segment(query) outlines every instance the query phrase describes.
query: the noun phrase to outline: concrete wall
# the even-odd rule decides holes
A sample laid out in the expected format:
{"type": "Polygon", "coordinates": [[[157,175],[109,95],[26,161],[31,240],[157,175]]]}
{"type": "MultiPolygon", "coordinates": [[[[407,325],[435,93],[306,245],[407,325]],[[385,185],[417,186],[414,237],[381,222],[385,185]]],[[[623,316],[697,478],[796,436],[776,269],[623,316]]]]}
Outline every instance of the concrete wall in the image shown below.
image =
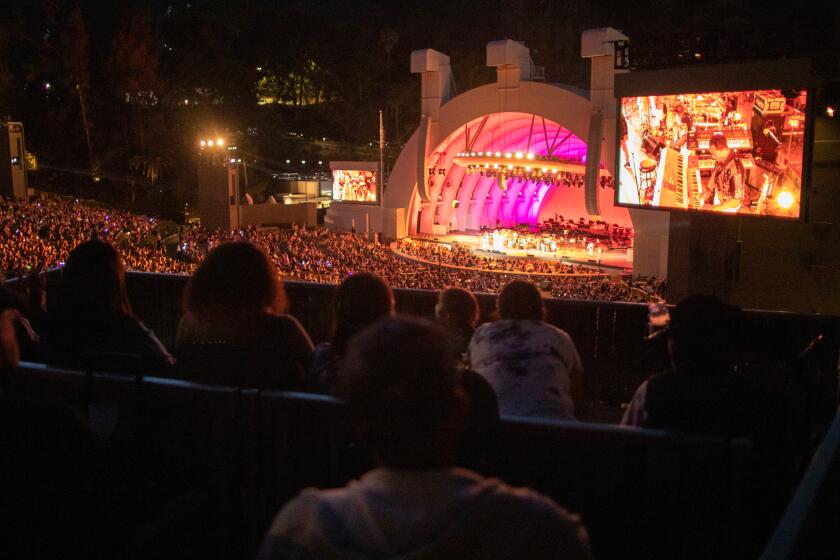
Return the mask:
{"type": "Polygon", "coordinates": [[[398,238],[395,232],[406,230],[406,217],[404,208],[388,208],[350,203],[332,202],[325,223],[331,231],[350,231],[355,229],[356,233],[368,234],[372,237],[374,232],[380,233],[384,239],[390,240],[398,238]]]}
{"type": "Polygon", "coordinates": [[[7,197],[22,198],[27,195],[27,185],[24,132],[23,125],[17,122],[10,122],[0,127],[0,157],[2,161],[0,165],[0,195],[7,197]]]}
{"type": "Polygon", "coordinates": [[[221,163],[214,163],[209,158],[198,164],[198,203],[200,211],[202,225],[209,229],[221,229],[228,230],[238,227],[238,217],[235,202],[236,183],[238,176],[236,167],[221,163]]]}
{"type": "Polygon", "coordinates": [[[317,226],[317,211],[315,203],[301,203],[297,204],[258,204],[241,206],[242,226],[253,225],[304,224],[308,226],[317,226]]]}
{"type": "Polygon", "coordinates": [[[302,194],[306,194],[315,197],[319,196],[319,181],[289,181],[281,180],[279,183],[279,193],[302,194]]]}

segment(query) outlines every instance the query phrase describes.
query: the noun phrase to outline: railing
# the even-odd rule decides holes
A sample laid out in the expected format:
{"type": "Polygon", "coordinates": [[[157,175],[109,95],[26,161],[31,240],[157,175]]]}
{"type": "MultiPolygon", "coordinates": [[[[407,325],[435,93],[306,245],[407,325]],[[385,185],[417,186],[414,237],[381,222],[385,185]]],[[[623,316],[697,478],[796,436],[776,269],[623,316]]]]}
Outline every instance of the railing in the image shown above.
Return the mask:
{"type": "MultiPolygon", "coordinates": [[[[210,385],[163,378],[77,372],[25,363],[11,376],[13,395],[32,401],[61,400],[89,419],[91,425],[104,439],[115,439],[133,470],[154,481],[163,481],[176,495],[182,488],[198,486],[209,495],[218,525],[205,536],[216,546],[218,558],[251,558],[277,509],[304,487],[339,487],[371,467],[369,454],[355,444],[339,400],[325,396],[210,385]]],[[[751,449],[748,442],[574,422],[505,418],[489,446],[481,449],[483,474],[500,476],[509,483],[533,487],[583,516],[596,558],[740,558],[742,550],[755,548],[764,537],[747,531],[751,511],[745,493],[751,449]]]]}
{"type": "Polygon", "coordinates": [[[840,525],[840,410],[838,410],[828,432],[816,452],[809,467],[761,558],[765,560],[786,560],[792,558],[840,558],[840,544],[837,540],[837,530],[840,525]]]}
{"type": "MultiPolygon", "coordinates": [[[[584,397],[588,403],[626,403],[643,380],[667,363],[663,356],[664,346],[658,348],[644,339],[647,334],[647,305],[633,303],[546,298],[547,321],[569,333],[576,345],[584,366],[584,397]]],[[[820,406],[829,419],[836,406],[838,349],[840,345],[840,317],[763,311],[746,311],[746,330],[760,332],[768,347],[775,355],[795,356],[821,333],[824,337],[816,356],[820,371],[831,373],[821,375],[815,390],[820,396],[820,406]]],[[[182,315],[181,295],[189,276],[138,272],[128,272],[127,285],[133,310],[157,335],[168,348],[174,348],[177,327],[182,315]]],[[[316,343],[330,338],[333,300],[336,286],[288,280],[285,284],[291,313],[298,319],[316,343]]],[[[394,290],[398,312],[433,319],[437,291],[398,288],[394,290]]],[[[497,295],[477,293],[483,321],[493,316],[497,295]]],[[[48,305],[56,297],[59,275],[57,269],[47,274],[48,305]]]]}

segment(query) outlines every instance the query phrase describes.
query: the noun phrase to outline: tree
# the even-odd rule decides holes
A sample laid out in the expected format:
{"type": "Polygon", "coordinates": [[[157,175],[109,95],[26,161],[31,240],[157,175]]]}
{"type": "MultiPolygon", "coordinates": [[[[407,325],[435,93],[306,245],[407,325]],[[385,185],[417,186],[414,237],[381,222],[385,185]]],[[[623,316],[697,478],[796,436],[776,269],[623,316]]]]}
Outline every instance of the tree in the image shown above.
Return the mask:
{"type": "MultiPolygon", "coordinates": [[[[160,154],[140,154],[133,157],[129,160],[129,166],[132,170],[137,171],[153,185],[163,175],[172,167],[172,161],[169,156],[160,154]]],[[[136,198],[135,183],[131,182],[131,208],[134,208],[136,198]]]]}
{"type": "Polygon", "coordinates": [[[66,79],[74,90],[79,102],[81,119],[83,124],[91,173],[95,176],[98,170],[98,163],[95,157],[91,140],[91,128],[88,116],[88,109],[86,99],[90,85],[88,69],[88,37],[85,22],[80,9],[78,5],[73,5],[68,12],[63,27],[63,31],[59,39],[58,53],[61,58],[62,64],[66,79]]]}
{"type": "Polygon", "coordinates": [[[135,109],[137,121],[138,144],[141,151],[146,150],[146,139],[143,107],[157,104],[159,91],[161,84],[157,73],[159,58],[158,39],[153,29],[147,12],[135,10],[127,15],[125,27],[118,32],[112,43],[111,55],[107,66],[114,93],[123,101],[135,109]]]}
{"type": "Polygon", "coordinates": [[[386,54],[386,92],[390,87],[390,55],[392,50],[397,43],[399,38],[397,32],[387,27],[380,32],[380,42],[386,54]]]}

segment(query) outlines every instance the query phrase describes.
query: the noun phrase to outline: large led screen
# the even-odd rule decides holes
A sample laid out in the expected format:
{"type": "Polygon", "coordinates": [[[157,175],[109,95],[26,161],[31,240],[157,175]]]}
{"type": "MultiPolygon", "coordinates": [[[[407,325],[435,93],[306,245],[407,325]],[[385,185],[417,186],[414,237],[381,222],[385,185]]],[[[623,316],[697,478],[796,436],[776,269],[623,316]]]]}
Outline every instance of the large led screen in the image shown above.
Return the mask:
{"type": "Polygon", "coordinates": [[[354,169],[333,169],[333,178],[332,197],[334,201],[348,202],[377,203],[377,176],[376,172],[372,170],[354,169]]]}
{"type": "Polygon", "coordinates": [[[618,128],[619,135],[616,203],[625,206],[792,218],[799,218],[805,156],[807,91],[803,90],[762,90],[631,97],[621,98],[618,128]]]}

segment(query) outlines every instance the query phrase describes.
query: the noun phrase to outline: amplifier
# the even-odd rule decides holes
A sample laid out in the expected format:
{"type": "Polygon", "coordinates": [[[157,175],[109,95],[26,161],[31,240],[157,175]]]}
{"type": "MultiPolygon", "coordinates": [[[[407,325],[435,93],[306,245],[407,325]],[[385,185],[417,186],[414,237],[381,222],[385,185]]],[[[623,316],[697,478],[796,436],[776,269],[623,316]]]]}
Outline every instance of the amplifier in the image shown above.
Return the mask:
{"type": "Polygon", "coordinates": [[[786,99],[778,90],[756,92],[755,95],[753,108],[759,115],[781,114],[785,111],[786,99]]]}

